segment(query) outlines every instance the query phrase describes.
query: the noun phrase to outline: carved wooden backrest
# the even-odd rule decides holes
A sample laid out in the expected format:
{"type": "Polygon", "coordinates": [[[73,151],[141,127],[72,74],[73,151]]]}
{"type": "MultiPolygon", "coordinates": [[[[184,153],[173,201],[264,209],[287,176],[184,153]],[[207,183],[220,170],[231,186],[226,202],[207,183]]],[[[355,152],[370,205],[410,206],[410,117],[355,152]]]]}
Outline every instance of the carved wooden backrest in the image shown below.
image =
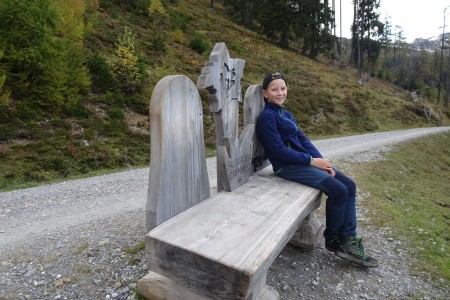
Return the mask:
{"type": "Polygon", "coordinates": [[[210,197],[210,188],[206,164],[203,130],[203,118],[202,107],[199,92],[192,80],[183,75],[165,76],[155,87],[150,101],[150,120],[151,152],[149,186],[146,213],[147,230],[149,231],[158,225],[192,206],[210,197]]]}
{"type": "Polygon", "coordinates": [[[214,116],[217,151],[217,190],[231,191],[243,184],[247,182],[253,170],[251,162],[252,160],[252,148],[254,128],[254,124],[249,124],[245,126],[240,136],[238,138],[238,127],[239,121],[238,106],[242,99],[241,93],[242,89],[240,81],[243,75],[243,71],[245,63],[243,60],[230,58],[225,43],[216,43],[207,63],[198,79],[197,86],[200,88],[204,88],[209,92],[208,97],[210,104],[210,110],[214,116]]]}
{"type": "MultiPolygon", "coordinates": [[[[252,124],[256,125],[257,119],[260,114],[264,108],[264,99],[262,95],[262,85],[252,85],[247,88],[244,99],[244,125],[252,124]]],[[[252,160],[253,172],[256,172],[269,165],[270,163],[264,154],[264,150],[262,145],[258,138],[254,130],[252,139],[253,143],[252,160]]]]}
{"type": "Polygon", "coordinates": [[[261,85],[251,85],[246,92],[244,102],[244,129],[238,135],[239,113],[239,104],[242,100],[242,87],[240,82],[245,64],[243,60],[230,58],[228,51],[224,43],[217,43],[214,48],[207,63],[198,79],[197,88],[188,77],[181,75],[166,76],[158,82],[151,97],[150,114],[151,154],[149,185],[146,213],[147,231],[209,197],[210,189],[205,157],[202,108],[198,88],[206,88],[209,93],[210,110],[214,115],[217,149],[217,191],[231,191],[248,181],[251,174],[268,164],[263,159],[263,151],[254,131],[257,118],[264,107],[261,85]],[[257,166],[251,164],[256,162],[257,166]]]}

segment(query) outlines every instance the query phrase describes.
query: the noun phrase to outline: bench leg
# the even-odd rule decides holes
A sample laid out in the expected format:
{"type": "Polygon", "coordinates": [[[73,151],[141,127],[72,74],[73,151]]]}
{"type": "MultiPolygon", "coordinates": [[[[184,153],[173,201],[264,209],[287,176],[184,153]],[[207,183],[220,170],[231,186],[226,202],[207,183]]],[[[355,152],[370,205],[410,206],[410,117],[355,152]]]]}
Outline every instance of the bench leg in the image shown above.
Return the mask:
{"type": "Polygon", "coordinates": [[[280,298],[280,297],[278,293],[273,287],[266,285],[258,296],[259,297],[254,299],[261,300],[279,300],[280,298]]]}
{"type": "MultiPolygon", "coordinates": [[[[180,285],[169,279],[154,272],[150,271],[147,275],[138,280],[137,287],[138,294],[146,299],[151,300],[211,300],[211,298],[194,293],[192,290],[180,285]]],[[[280,297],[277,291],[272,287],[266,284],[266,276],[263,276],[254,291],[254,294],[250,295],[245,299],[250,300],[279,300],[280,297]]]]}
{"type": "Polygon", "coordinates": [[[320,239],[322,235],[323,225],[314,215],[312,212],[311,214],[306,217],[300,225],[296,232],[294,234],[289,243],[299,247],[304,248],[310,250],[314,250],[319,243],[320,239]]]}
{"type": "Polygon", "coordinates": [[[266,281],[267,279],[267,272],[259,281],[256,288],[254,290],[254,294],[245,299],[252,300],[278,300],[281,298],[280,297],[277,291],[271,286],[267,285],[266,281]]]}
{"type": "Polygon", "coordinates": [[[150,271],[147,275],[138,280],[137,285],[137,290],[140,295],[146,299],[151,300],[208,300],[209,298],[203,297],[180,285],[169,279],[154,272],[150,271]]]}

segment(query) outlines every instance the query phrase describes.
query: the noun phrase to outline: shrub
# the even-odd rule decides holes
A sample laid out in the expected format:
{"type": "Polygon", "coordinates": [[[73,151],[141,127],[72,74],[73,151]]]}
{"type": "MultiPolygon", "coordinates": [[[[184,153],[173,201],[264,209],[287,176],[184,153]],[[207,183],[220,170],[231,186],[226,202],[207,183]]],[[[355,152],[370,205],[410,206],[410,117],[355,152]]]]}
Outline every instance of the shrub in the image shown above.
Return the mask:
{"type": "Polygon", "coordinates": [[[111,90],[117,86],[117,82],[115,79],[111,65],[107,61],[105,57],[100,54],[96,54],[89,58],[87,62],[87,66],[89,70],[91,76],[92,82],[92,86],[91,88],[93,92],[100,93],[105,93],[111,90]]]}
{"type": "Polygon", "coordinates": [[[10,92],[6,91],[3,89],[4,83],[6,79],[6,75],[0,75],[0,107],[2,106],[6,106],[9,104],[9,100],[10,92]]]}
{"type": "Polygon", "coordinates": [[[193,35],[193,39],[190,41],[189,46],[189,47],[198,53],[201,54],[203,53],[210,48],[210,43],[201,33],[197,32],[193,35]]]}
{"type": "Polygon", "coordinates": [[[158,34],[154,34],[150,39],[151,45],[151,49],[157,51],[159,51],[165,53],[167,50],[166,41],[166,37],[161,33],[156,33],[158,34]]]}
{"type": "MultiPolygon", "coordinates": [[[[0,107],[2,106],[6,106],[9,104],[9,100],[10,92],[5,90],[3,87],[6,79],[6,75],[1,73],[4,71],[0,70],[0,107]]],[[[0,50],[0,61],[2,60],[3,56],[3,51],[0,50]]]]}
{"type": "Polygon", "coordinates": [[[66,106],[66,112],[68,116],[75,117],[88,117],[88,112],[81,98],[71,98],[66,106]]]}
{"type": "Polygon", "coordinates": [[[148,8],[148,12],[149,16],[159,15],[163,17],[167,16],[167,14],[161,0],[152,0],[148,8]]]}
{"type": "Polygon", "coordinates": [[[176,42],[180,43],[181,44],[186,44],[187,39],[186,38],[182,30],[181,29],[177,29],[173,32],[172,33],[172,39],[176,42]]]}
{"type": "Polygon", "coordinates": [[[116,107],[114,108],[110,108],[112,109],[108,110],[108,116],[112,119],[123,120],[125,118],[125,114],[123,110],[123,109],[116,107]]]}
{"type": "Polygon", "coordinates": [[[234,40],[229,43],[228,44],[230,49],[235,51],[238,55],[242,55],[243,53],[243,46],[242,42],[237,40],[234,40]]]}

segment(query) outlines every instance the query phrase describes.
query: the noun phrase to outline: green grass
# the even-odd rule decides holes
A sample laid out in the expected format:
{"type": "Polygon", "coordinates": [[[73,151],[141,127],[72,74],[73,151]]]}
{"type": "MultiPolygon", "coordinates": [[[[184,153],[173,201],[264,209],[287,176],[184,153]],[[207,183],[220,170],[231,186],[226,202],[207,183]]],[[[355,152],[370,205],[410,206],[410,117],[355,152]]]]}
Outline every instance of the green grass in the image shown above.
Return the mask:
{"type": "Polygon", "coordinates": [[[390,227],[399,240],[406,239],[410,249],[409,253],[418,259],[413,268],[418,274],[424,272],[431,274],[432,280],[437,281],[441,278],[448,284],[450,280],[450,193],[450,133],[430,136],[399,145],[385,155],[385,160],[381,161],[359,164],[352,166],[352,172],[360,189],[369,195],[364,201],[364,205],[369,208],[370,220],[377,226],[381,228],[390,227]]]}
{"type": "Polygon", "coordinates": [[[131,265],[136,265],[138,262],[139,264],[141,253],[144,251],[145,247],[145,242],[143,241],[140,242],[126,249],[126,253],[128,254],[128,263],[131,265]]]}

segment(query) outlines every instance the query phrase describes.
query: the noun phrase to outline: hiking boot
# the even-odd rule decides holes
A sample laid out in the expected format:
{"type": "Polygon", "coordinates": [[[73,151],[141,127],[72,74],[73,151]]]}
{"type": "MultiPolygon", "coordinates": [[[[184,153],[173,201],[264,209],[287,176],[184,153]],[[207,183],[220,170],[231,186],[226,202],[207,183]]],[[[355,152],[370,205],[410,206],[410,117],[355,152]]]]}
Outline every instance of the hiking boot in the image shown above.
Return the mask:
{"type": "Polygon", "coordinates": [[[345,237],[340,243],[337,248],[335,252],[336,256],[337,256],[345,260],[347,260],[364,267],[378,267],[378,261],[371,257],[366,254],[362,245],[362,239],[354,237],[345,237]]]}
{"type": "Polygon", "coordinates": [[[341,241],[338,236],[336,236],[330,239],[325,241],[325,245],[326,249],[332,252],[336,252],[338,249],[339,245],[341,241]]]}

